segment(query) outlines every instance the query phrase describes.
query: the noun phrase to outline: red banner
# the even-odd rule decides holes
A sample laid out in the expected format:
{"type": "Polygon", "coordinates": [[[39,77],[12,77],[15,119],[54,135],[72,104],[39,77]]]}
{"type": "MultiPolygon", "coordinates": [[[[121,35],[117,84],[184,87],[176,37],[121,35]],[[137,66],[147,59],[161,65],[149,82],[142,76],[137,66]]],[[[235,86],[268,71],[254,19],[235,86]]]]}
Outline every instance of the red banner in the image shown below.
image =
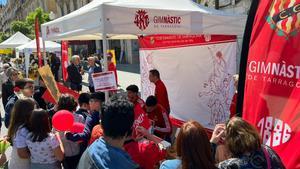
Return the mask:
{"type": "Polygon", "coordinates": [[[40,41],[39,36],[40,38],[39,27],[39,21],[37,16],[36,15],[35,22],[35,28],[36,44],[37,48],[38,62],[39,67],[42,67],[43,63],[42,65],[42,57],[40,47],[40,41]]]}
{"type": "Polygon", "coordinates": [[[300,168],[300,151],[297,151],[297,146],[300,142],[300,79],[300,36],[299,27],[300,19],[299,15],[300,9],[300,0],[260,0],[253,25],[249,49],[246,78],[243,114],[243,118],[257,127],[262,137],[263,143],[272,147],[280,156],[287,168],[294,169],[300,168]]]}
{"type": "MultiPolygon", "coordinates": [[[[61,94],[68,94],[74,96],[74,98],[77,100],[78,99],[80,94],[76,92],[73,90],[72,90],[60,83],[56,83],[59,90],[61,94]]],[[[48,89],[44,92],[44,93],[42,97],[42,98],[48,102],[55,104],[57,104],[57,103],[50,93],[48,89]]]]}
{"type": "Polygon", "coordinates": [[[62,41],[61,48],[63,49],[61,50],[62,54],[61,56],[62,56],[61,60],[62,66],[63,80],[66,81],[68,77],[67,66],[68,68],[68,41],[62,41]]]}
{"type": "Polygon", "coordinates": [[[221,35],[212,35],[214,36],[208,35],[169,35],[159,34],[161,35],[156,35],[139,37],[139,39],[141,46],[140,48],[144,50],[151,49],[166,49],[182,47],[195,46],[225,43],[231,42],[235,42],[236,40],[236,36],[234,35],[225,35],[227,36],[221,35]]]}

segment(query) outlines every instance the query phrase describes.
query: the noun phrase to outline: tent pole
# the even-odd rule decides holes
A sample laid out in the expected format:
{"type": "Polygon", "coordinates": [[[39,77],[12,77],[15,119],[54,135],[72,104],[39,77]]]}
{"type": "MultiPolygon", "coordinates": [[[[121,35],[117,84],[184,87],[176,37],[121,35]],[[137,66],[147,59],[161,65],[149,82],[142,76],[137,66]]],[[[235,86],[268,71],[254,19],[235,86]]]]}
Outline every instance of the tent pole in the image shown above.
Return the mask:
{"type": "Polygon", "coordinates": [[[25,70],[26,78],[30,77],[29,76],[29,69],[30,57],[29,50],[28,52],[25,48],[23,51],[24,51],[25,65],[25,70]]]}
{"type": "MultiPolygon", "coordinates": [[[[101,24],[102,32],[102,40],[103,50],[104,66],[104,72],[107,72],[108,71],[107,58],[107,48],[108,50],[107,36],[105,27],[105,23],[106,19],[104,13],[104,8],[102,8],[102,13],[101,11],[102,17],[101,16],[102,26],[101,24]]],[[[107,103],[109,99],[109,95],[108,91],[105,91],[105,102],[107,103]]]]}
{"type": "Polygon", "coordinates": [[[44,38],[42,38],[43,44],[43,53],[44,65],[48,64],[47,63],[46,56],[46,51],[45,42],[44,38]]]}

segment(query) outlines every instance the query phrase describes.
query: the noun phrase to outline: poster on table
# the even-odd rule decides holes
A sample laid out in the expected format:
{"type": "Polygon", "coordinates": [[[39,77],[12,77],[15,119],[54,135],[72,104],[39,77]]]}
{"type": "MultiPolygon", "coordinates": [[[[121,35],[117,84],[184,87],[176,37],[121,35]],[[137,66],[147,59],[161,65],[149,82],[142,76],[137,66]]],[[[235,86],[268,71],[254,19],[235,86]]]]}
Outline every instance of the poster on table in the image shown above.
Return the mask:
{"type": "Polygon", "coordinates": [[[92,78],[95,90],[96,91],[106,91],[117,90],[117,83],[116,85],[115,75],[113,71],[110,71],[106,72],[96,73],[92,74],[92,78]]]}
{"type": "Polygon", "coordinates": [[[254,22],[249,24],[253,25],[252,32],[247,32],[251,34],[246,71],[246,78],[244,95],[243,114],[243,118],[255,126],[256,126],[261,135],[263,143],[273,148],[279,155],[283,161],[286,168],[300,169],[300,151],[296,151],[298,145],[300,141],[300,58],[300,34],[299,30],[300,26],[300,0],[261,0],[252,3],[257,3],[257,9],[252,8],[251,14],[255,17],[254,22]]]}
{"type": "Polygon", "coordinates": [[[142,98],[145,100],[148,96],[154,94],[154,84],[150,83],[149,78],[149,70],[153,69],[157,69],[160,73],[162,81],[165,83],[168,93],[169,100],[171,108],[171,115],[172,123],[180,125],[183,122],[192,119],[199,122],[208,129],[213,129],[216,124],[225,122],[229,116],[229,109],[234,92],[233,80],[233,76],[236,72],[236,61],[237,45],[235,36],[209,35],[155,35],[151,36],[139,37],[140,49],[141,91],[142,98]]]}

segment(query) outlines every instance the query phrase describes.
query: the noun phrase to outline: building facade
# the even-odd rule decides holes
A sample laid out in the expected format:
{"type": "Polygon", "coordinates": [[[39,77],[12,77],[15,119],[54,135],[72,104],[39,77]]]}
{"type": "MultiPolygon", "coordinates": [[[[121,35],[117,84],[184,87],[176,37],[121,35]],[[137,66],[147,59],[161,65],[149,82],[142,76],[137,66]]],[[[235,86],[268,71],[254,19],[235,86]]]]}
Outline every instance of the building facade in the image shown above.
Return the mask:
{"type": "Polygon", "coordinates": [[[24,20],[28,14],[36,9],[36,8],[41,7],[45,12],[49,12],[50,13],[52,11],[56,18],[67,14],[85,5],[91,1],[93,0],[8,0],[6,5],[4,6],[0,16],[1,20],[1,30],[0,31],[5,32],[10,32],[10,26],[13,21],[20,20],[24,20]]]}

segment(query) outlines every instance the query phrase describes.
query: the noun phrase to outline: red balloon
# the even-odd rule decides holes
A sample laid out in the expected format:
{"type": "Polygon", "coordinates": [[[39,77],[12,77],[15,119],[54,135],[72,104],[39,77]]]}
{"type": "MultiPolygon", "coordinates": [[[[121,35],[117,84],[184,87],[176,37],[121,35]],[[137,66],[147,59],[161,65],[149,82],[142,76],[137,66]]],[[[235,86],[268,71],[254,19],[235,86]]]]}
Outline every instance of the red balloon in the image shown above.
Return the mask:
{"type": "Polygon", "coordinates": [[[72,113],[66,110],[61,110],[57,112],[56,112],[53,117],[52,120],[52,124],[55,129],[59,131],[67,131],[71,129],[73,125],[74,121],[74,117],[72,113]]]}
{"type": "Polygon", "coordinates": [[[71,133],[82,133],[84,131],[85,125],[82,123],[78,122],[74,122],[72,128],[70,130],[71,133]]]}

